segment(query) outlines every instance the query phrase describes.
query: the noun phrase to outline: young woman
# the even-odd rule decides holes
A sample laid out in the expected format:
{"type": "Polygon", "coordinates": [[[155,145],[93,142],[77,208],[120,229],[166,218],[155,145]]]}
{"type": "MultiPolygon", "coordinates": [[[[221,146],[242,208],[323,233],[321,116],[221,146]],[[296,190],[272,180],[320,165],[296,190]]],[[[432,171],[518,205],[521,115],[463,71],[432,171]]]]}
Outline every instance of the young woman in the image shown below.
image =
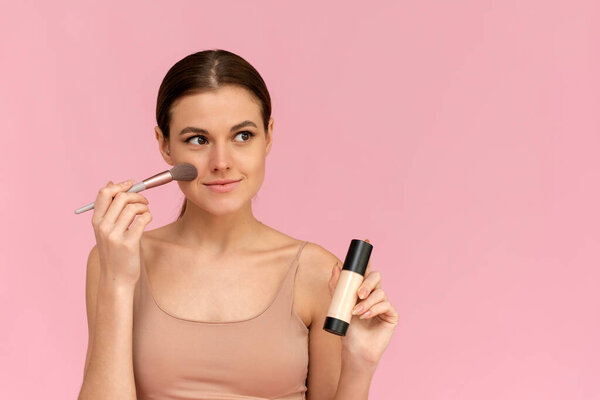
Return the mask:
{"type": "Polygon", "coordinates": [[[162,157],[171,166],[184,162],[194,165],[199,173],[195,181],[177,182],[186,199],[177,221],[144,233],[151,218],[147,199],[139,193],[127,193],[133,182],[109,183],[98,191],[92,221],[97,243],[91,250],[87,265],[86,294],[89,340],[80,399],[281,399],[340,400],[367,399],[370,381],[398,322],[398,315],[381,288],[381,275],[369,267],[359,291],[358,309],[345,337],[336,336],[322,328],[342,266],[341,260],[318,244],[293,238],[258,221],[253,214],[251,204],[264,179],[266,158],[272,146],[273,126],[269,93],[259,73],[243,58],[225,50],[209,50],[189,55],[175,64],[166,74],[158,93],[155,134],[162,157]]]}

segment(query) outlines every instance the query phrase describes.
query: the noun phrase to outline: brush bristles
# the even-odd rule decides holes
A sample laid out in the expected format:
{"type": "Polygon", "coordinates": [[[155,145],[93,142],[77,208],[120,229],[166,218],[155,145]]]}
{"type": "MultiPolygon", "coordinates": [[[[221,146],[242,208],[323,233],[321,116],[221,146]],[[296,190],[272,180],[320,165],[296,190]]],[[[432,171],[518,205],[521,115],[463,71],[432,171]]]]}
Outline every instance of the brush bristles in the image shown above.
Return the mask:
{"type": "Polygon", "coordinates": [[[192,165],[188,163],[182,163],[177,165],[170,170],[171,175],[172,175],[174,180],[181,181],[191,181],[197,177],[197,169],[192,165]]]}

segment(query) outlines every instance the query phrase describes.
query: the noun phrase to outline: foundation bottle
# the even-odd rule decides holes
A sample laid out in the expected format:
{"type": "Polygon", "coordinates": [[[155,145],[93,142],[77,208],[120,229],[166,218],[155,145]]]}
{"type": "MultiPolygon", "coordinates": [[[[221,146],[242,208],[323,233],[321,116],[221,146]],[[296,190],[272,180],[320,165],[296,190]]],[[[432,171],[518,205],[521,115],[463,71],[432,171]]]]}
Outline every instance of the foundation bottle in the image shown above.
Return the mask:
{"type": "Polygon", "coordinates": [[[332,299],[323,327],[323,329],[331,333],[341,336],[345,336],[352,317],[352,310],[356,304],[358,299],[357,291],[363,280],[373,246],[369,243],[358,239],[352,239],[332,299]]]}

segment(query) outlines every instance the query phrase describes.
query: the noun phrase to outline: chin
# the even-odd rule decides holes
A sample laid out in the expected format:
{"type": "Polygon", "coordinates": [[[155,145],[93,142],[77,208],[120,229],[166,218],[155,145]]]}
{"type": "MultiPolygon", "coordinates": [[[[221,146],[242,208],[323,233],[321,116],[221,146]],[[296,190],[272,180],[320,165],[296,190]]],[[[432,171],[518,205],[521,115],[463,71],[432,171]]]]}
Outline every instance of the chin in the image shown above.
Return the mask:
{"type": "Polygon", "coordinates": [[[198,207],[207,212],[213,215],[218,216],[223,216],[237,213],[242,209],[243,209],[246,203],[244,202],[237,201],[234,199],[220,200],[210,199],[204,198],[200,204],[196,203],[198,207]]]}

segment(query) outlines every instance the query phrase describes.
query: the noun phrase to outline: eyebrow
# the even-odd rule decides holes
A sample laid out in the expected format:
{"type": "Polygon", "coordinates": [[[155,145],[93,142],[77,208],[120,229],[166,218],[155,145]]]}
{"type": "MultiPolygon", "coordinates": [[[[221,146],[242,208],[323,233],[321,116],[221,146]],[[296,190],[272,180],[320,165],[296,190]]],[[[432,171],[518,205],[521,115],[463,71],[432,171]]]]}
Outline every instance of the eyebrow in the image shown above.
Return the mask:
{"type": "MultiPolygon", "coordinates": [[[[179,135],[183,135],[183,134],[191,132],[194,133],[201,133],[208,134],[210,133],[206,130],[202,128],[194,127],[187,127],[183,129],[182,129],[179,135]]],[[[256,128],[257,128],[256,124],[250,120],[246,120],[233,126],[230,130],[230,132],[232,132],[241,128],[248,126],[252,126],[256,128]]]]}

